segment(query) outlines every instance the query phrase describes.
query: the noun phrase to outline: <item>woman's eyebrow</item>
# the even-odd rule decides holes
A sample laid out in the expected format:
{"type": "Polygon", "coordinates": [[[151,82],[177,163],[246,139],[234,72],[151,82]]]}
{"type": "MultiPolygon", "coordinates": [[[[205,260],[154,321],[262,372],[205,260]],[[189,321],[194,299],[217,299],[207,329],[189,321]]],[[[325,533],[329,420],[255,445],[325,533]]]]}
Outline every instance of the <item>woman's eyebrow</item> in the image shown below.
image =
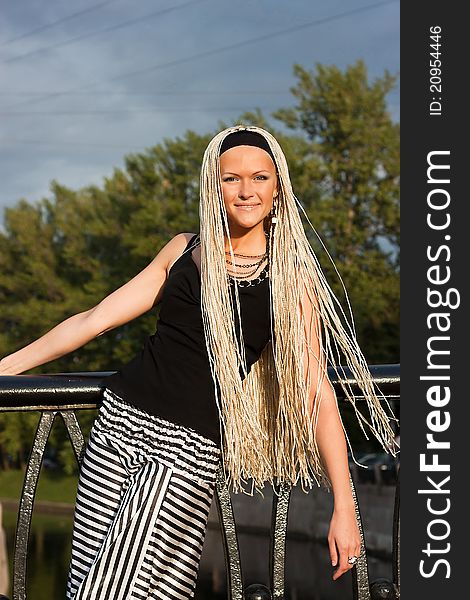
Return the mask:
{"type": "MultiPolygon", "coordinates": [[[[264,172],[270,173],[270,171],[266,169],[263,169],[252,173],[252,175],[255,175],[259,173],[264,172]]],[[[223,175],[230,174],[234,175],[238,175],[237,173],[228,171],[224,171],[223,174],[223,175]]]]}

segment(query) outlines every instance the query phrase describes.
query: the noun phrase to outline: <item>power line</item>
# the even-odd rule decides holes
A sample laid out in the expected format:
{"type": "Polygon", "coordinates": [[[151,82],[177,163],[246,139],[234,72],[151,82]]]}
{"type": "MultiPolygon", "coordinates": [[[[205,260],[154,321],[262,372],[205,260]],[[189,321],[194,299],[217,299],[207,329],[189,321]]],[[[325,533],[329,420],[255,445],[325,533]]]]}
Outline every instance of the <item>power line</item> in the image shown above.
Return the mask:
{"type": "Polygon", "coordinates": [[[69,89],[65,92],[54,93],[50,93],[38,98],[31,99],[4,109],[6,110],[27,104],[32,104],[59,97],[67,93],[75,92],[84,89],[123,79],[190,62],[217,54],[249,45],[259,43],[283,35],[289,34],[307,28],[324,24],[342,18],[367,11],[388,4],[397,2],[399,0],[384,0],[384,1],[353,9],[327,17],[322,18],[267,34],[211,50],[206,51],[183,58],[154,65],[141,69],[133,71],[104,80],[99,81],[69,89]]]}
{"type": "Polygon", "coordinates": [[[93,12],[109,4],[116,2],[116,0],[109,0],[97,4],[70,15],[64,17],[56,21],[42,25],[42,26],[0,43],[0,47],[3,47],[7,45],[26,38],[61,24],[88,13],[93,12]]]}
{"type": "MultiPolygon", "coordinates": [[[[134,114],[160,112],[178,112],[231,111],[240,111],[253,110],[253,106],[247,107],[215,107],[148,107],[124,109],[86,110],[66,110],[62,111],[58,110],[42,111],[4,111],[0,110],[0,116],[31,116],[35,115],[46,116],[59,116],[96,115],[119,114],[134,114]]],[[[264,106],[267,111],[277,107],[268,107],[264,106]]]]}
{"type": "Polygon", "coordinates": [[[73,38],[38,48],[24,54],[11,57],[2,61],[3,64],[15,62],[32,56],[36,54],[75,43],[94,36],[122,29],[164,14],[206,1],[207,0],[191,0],[183,4],[151,12],[143,16],[132,19],[98,30],[80,35],[73,38]]]}
{"type": "MultiPolygon", "coordinates": [[[[293,33],[314,26],[320,25],[348,16],[364,12],[371,9],[379,7],[383,5],[399,1],[397,0],[384,0],[384,1],[342,12],[331,16],[318,19],[305,23],[294,26],[246,40],[225,46],[212,50],[205,51],[191,56],[147,67],[110,78],[106,82],[120,80],[135,76],[153,72],[160,69],[190,62],[196,59],[203,58],[227,51],[244,47],[250,44],[254,44],[283,35],[293,33]]],[[[88,84],[93,86],[101,83],[88,84]]]]}
{"type": "Polygon", "coordinates": [[[24,140],[16,139],[7,139],[9,138],[0,140],[0,144],[11,145],[24,145],[47,146],[53,146],[82,147],[87,148],[91,147],[122,150],[128,150],[132,146],[142,146],[142,143],[126,145],[128,146],[90,142],[74,142],[60,141],[34,140],[22,139],[24,140]]]}
{"type": "MultiPolygon", "coordinates": [[[[84,92],[74,91],[70,92],[64,91],[60,91],[52,92],[60,95],[89,96],[151,96],[151,97],[164,95],[237,95],[258,94],[262,95],[283,94],[291,93],[287,89],[269,90],[251,90],[247,89],[239,90],[224,90],[220,91],[212,90],[181,90],[150,92],[116,91],[110,91],[106,90],[100,91],[90,91],[84,92]]],[[[39,96],[44,95],[44,92],[23,91],[0,91],[0,96],[39,96]]]]}

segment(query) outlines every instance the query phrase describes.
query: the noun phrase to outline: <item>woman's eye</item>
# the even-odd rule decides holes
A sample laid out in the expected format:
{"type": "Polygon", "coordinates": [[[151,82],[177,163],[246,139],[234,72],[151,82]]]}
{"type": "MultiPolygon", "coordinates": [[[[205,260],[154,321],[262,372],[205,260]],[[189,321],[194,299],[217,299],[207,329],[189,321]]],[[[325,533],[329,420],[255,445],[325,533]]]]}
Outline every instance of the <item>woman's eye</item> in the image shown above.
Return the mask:
{"type": "MultiPolygon", "coordinates": [[[[226,182],[235,181],[237,178],[233,176],[226,176],[228,177],[223,178],[223,182],[226,182]]],[[[267,180],[267,176],[263,175],[258,175],[254,177],[256,178],[255,179],[263,180],[267,180]]]]}

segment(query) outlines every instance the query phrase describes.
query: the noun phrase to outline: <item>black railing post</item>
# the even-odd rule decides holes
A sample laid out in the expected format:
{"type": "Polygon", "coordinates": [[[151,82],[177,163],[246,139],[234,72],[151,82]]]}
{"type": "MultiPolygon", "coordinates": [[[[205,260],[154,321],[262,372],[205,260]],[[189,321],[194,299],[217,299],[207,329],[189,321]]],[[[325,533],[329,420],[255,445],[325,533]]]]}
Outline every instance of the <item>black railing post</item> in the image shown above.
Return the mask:
{"type": "MultiPolygon", "coordinates": [[[[64,422],[79,465],[82,459],[86,444],[74,410],[97,408],[101,398],[101,380],[112,373],[82,373],[47,375],[0,376],[0,412],[23,411],[42,411],[27,467],[20,502],[15,539],[12,600],[26,600],[27,548],[32,514],[38,479],[46,445],[56,414],[60,414],[64,422]]],[[[285,594],[285,571],[287,523],[291,490],[289,486],[281,485],[273,496],[270,559],[270,589],[263,585],[255,583],[247,586],[244,591],[237,534],[230,494],[225,485],[222,466],[220,464],[216,482],[215,497],[223,536],[229,600],[282,600],[285,594]]],[[[399,486],[398,477],[395,499],[393,535],[393,582],[383,579],[375,581],[369,588],[366,548],[355,488],[351,477],[351,484],[362,541],[362,548],[358,563],[353,570],[353,596],[355,600],[375,600],[379,598],[389,598],[394,600],[399,597],[400,580],[399,507],[399,486]]],[[[400,389],[399,365],[378,365],[369,367],[375,381],[387,398],[399,399],[400,389]]],[[[330,373],[330,378],[340,401],[342,390],[341,383],[335,380],[334,373],[330,373]]],[[[350,379],[349,383],[354,391],[354,381],[350,379]]],[[[0,600],[9,600],[4,596],[0,596],[0,600]]]]}

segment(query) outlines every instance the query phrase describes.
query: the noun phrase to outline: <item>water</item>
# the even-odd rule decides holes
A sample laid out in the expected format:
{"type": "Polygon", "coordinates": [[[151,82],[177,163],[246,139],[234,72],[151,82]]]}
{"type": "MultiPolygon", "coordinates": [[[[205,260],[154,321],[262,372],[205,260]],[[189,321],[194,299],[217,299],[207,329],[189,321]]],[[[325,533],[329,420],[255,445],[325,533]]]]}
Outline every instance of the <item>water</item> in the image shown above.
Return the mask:
{"type": "MultiPolygon", "coordinates": [[[[31,600],[64,600],[66,580],[71,544],[73,516],[34,514],[28,552],[27,597],[31,600]]],[[[335,583],[331,579],[331,570],[327,545],[288,538],[286,568],[286,600],[352,600],[351,575],[347,573],[335,583]]],[[[207,531],[195,597],[196,600],[223,600],[227,599],[225,561],[220,529],[211,526],[207,531]]],[[[238,534],[244,586],[254,583],[259,583],[269,586],[269,539],[268,535],[238,534]]],[[[5,510],[3,522],[6,533],[10,573],[12,565],[16,513],[5,510]]],[[[391,578],[391,562],[369,558],[369,573],[371,581],[380,577],[391,578]]]]}

